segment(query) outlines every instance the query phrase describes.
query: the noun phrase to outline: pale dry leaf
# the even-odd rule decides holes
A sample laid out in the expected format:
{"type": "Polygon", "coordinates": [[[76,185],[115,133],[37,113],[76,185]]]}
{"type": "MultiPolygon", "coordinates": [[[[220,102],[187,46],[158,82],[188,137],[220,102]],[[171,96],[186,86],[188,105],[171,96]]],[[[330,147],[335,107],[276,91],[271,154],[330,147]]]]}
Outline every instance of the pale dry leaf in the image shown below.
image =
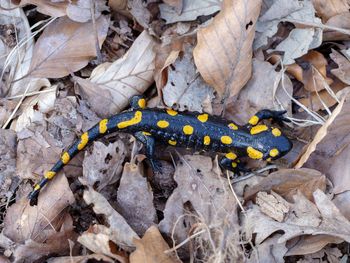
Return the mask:
{"type": "MultiPolygon", "coordinates": [[[[346,12],[332,17],[326,22],[326,26],[327,26],[349,30],[350,30],[350,13],[346,12]]],[[[349,35],[344,33],[337,30],[326,28],[324,31],[323,37],[323,41],[335,41],[346,40],[350,40],[350,36],[349,35]]]]}
{"type": "Polygon", "coordinates": [[[23,5],[28,5],[28,4],[37,6],[37,11],[43,14],[54,17],[61,17],[66,15],[66,9],[69,4],[69,1],[63,0],[65,1],[57,1],[37,0],[23,0],[18,2],[18,4],[23,5]]]}
{"type": "Polygon", "coordinates": [[[348,1],[346,0],[312,0],[313,5],[317,12],[317,13],[323,20],[325,22],[330,18],[332,17],[340,14],[349,12],[350,6],[348,1]]]}
{"type": "Polygon", "coordinates": [[[51,257],[51,258],[47,260],[47,263],[88,263],[92,261],[101,262],[113,263],[116,262],[112,259],[108,257],[101,254],[91,254],[87,255],[79,256],[75,256],[55,257],[51,257]]]}
{"type": "Polygon", "coordinates": [[[83,81],[77,80],[80,85],[81,96],[89,102],[93,110],[101,117],[108,117],[119,112],[127,106],[130,98],[135,95],[139,94],[143,94],[146,89],[152,84],[154,80],[153,76],[154,72],[154,60],[155,54],[152,48],[155,46],[155,42],[149,34],[145,30],[134,42],[132,46],[124,56],[111,64],[108,68],[102,68],[97,67],[92,73],[90,81],[83,81]]]}
{"type": "Polygon", "coordinates": [[[54,237],[57,233],[55,229],[59,229],[63,222],[62,222],[67,212],[65,208],[74,203],[74,197],[72,192],[69,187],[66,177],[61,175],[62,176],[56,176],[50,184],[42,190],[39,196],[37,206],[30,206],[28,201],[25,197],[8,208],[6,216],[4,220],[5,226],[3,230],[3,233],[12,240],[16,242],[22,242],[31,239],[36,242],[41,243],[50,237],[54,237]]]}
{"type": "Polygon", "coordinates": [[[197,39],[198,43],[193,52],[195,63],[204,80],[217,91],[220,96],[228,97],[236,95],[248,81],[251,76],[252,66],[252,43],[254,38],[256,22],[260,11],[261,1],[251,0],[248,1],[242,0],[233,1],[229,0],[224,0],[222,9],[209,25],[199,30],[197,34],[197,39]]]}
{"type": "Polygon", "coordinates": [[[94,10],[95,19],[96,19],[100,16],[102,11],[108,11],[109,8],[106,5],[106,0],[97,0],[93,1],[87,0],[79,0],[75,2],[70,2],[67,7],[66,12],[67,15],[71,20],[82,23],[90,21],[92,16],[91,11],[94,10]],[[94,5],[93,7],[90,5],[94,5]]]}
{"type": "Polygon", "coordinates": [[[334,75],[343,82],[349,85],[350,85],[350,78],[349,74],[350,70],[350,63],[349,59],[345,57],[334,49],[332,49],[332,54],[331,52],[330,56],[338,65],[338,68],[334,69],[331,69],[331,73],[334,75]]]}
{"type": "MultiPolygon", "coordinates": [[[[118,234],[111,229],[103,225],[93,225],[86,231],[78,237],[77,241],[84,246],[93,252],[97,254],[103,254],[115,259],[122,263],[128,263],[127,259],[121,256],[116,253],[118,249],[116,245],[114,244],[115,240],[119,238],[117,235],[118,234]]],[[[124,246],[121,247],[124,248],[124,246]]]]}
{"type": "Polygon", "coordinates": [[[315,204],[306,199],[303,195],[299,193],[294,196],[294,204],[291,204],[291,212],[284,222],[277,222],[261,213],[260,209],[255,205],[251,209],[247,210],[247,216],[246,227],[252,227],[253,233],[257,233],[256,242],[259,244],[268,237],[275,232],[281,230],[285,233],[279,238],[277,242],[284,242],[298,236],[305,235],[317,235],[322,234],[340,238],[348,242],[350,239],[350,222],[341,214],[337,208],[321,190],[316,190],[313,195],[315,202],[315,204]]]}
{"type": "MultiPolygon", "coordinates": [[[[93,28],[94,28],[92,22],[86,23],[80,23],[72,21],[66,17],[59,18],[48,26],[38,40],[34,49],[33,58],[29,72],[31,76],[38,77],[60,78],[68,75],[82,68],[87,65],[90,59],[96,56],[95,36],[92,32],[93,28]]],[[[101,47],[106,37],[109,24],[109,18],[102,16],[96,20],[96,27],[99,44],[101,47]]]]}
{"type": "Polygon", "coordinates": [[[349,220],[350,220],[350,206],[349,208],[350,200],[350,191],[348,191],[338,194],[336,194],[333,200],[333,201],[335,204],[339,209],[344,216],[349,220]]]}
{"type": "Polygon", "coordinates": [[[168,6],[174,7],[177,14],[181,14],[183,8],[184,0],[163,0],[164,3],[170,5],[168,6]]]}
{"type": "Polygon", "coordinates": [[[320,172],[316,170],[305,168],[301,168],[299,169],[281,169],[277,171],[272,173],[267,177],[264,178],[258,183],[254,185],[249,185],[245,190],[244,194],[244,198],[246,201],[252,199],[258,192],[263,191],[273,191],[280,195],[285,199],[291,203],[293,197],[298,191],[302,193],[307,199],[312,200],[313,192],[317,189],[324,191],[326,190],[326,179],[324,175],[320,172]]]}
{"type": "Polygon", "coordinates": [[[182,262],[170,254],[163,253],[170,248],[166,242],[165,242],[156,226],[151,226],[145,233],[142,239],[136,240],[134,242],[136,246],[136,250],[130,254],[130,263],[142,263],[146,262],[153,263],[177,263],[182,262]]]}
{"type": "Polygon", "coordinates": [[[128,223],[135,231],[139,236],[143,235],[147,229],[158,222],[157,217],[157,213],[153,203],[153,193],[146,179],[142,174],[140,165],[126,163],[123,172],[117,194],[118,210],[128,223]]]}
{"type": "Polygon", "coordinates": [[[259,110],[267,108],[277,110],[287,110],[289,116],[292,114],[291,109],[291,101],[290,97],[293,91],[293,86],[289,78],[285,74],[283,86],[285,87],[285,91],[282,86],[282,82],[281,78],[284,73],[276,72],[275,67],[269,63],[253,58],[253,73],[251,78],[233,102],[228,103],[226,118],[233,119],[243,124],[244,123],[259,110]]]}
{"type": "Polygon", "coordinates": [[[16,157],[17,139],[16,134],[14,131],[7,129],[1,129],[0,132],[0,195],[10,197],[16,189],[13,188],[17,187],[17,182],[19,180],[16,174],[16,157]]]}
{"type": "Polygon", "coordinates": [[[109,233],[108,238],[118,245],[124,248],[124,249],[131,250],[135,247],[133,241],[134,238],[138,239],[139,237],[120,214],[116,211],[113,208],[103,196],[97,192],[92,189],[84,191],[84,195],[83,197],[85,201],[88,205],[93,204],[93,209],[96,214],[100,214],[104,215],[109,225],[108,232],[109,233]]]}
{"type": "Polygon", "coordinates": [[[144,28],[146,29],[149,28],[149,24],[151,20],[151,14],[142,0],[129,0],[128,2],[128,6],[130,10],[130,12],[133,16],[136,21],[144,28]]]}
{"type": "Polygon", "coordinates": [[[168,80],[162,91],[164,103],[169,107],[175,107],[182,111],[185,110],[203,112],[203,101],[207,98],[211,101],[214,97],[214,92],[212,88],[206,84],[196,70],[192,55],[192,47],[186,44],[184,48],[185,49],[184,53],[181,57],[177,57],[176,61],[172,63],[172,67],[168,67],[168,80]]]}
{"type": "Polygon", "coordinates": [[[289,203],[280,196],[272,191],[271,195],[265,192],[261,192],[257,193],[256,198],[256,203],[260,208],[263,213],[279,222],[282,222],[289,211],[289,203]]]}
{"type": "Polygon", "coordinates": [[[114,11],[125,11],[127,9],[127,5],[128,1],[126,0],[112,0],[108,1],[108,4],[110,8],[114,11]]]}
{"type": "Polygon", "coordinates": [[[181,13],[179,13],[179,8],[177,7],[171,6],[167,4],[160,4],[159,6],[161,19],[165,19],[167,24],[173,23],[181,21],[191,21],[195,20],[199,16],[203,16],[212,14],[220,10],[221,0],[183,0],[182,5],[181,13]]]}
{"type": "Polygon", "coordinates": [[[105,187],[118,181],[120,178],[123,167],[123,163],[126,156],[126,148],[124,143],[120,140],[116,141],[116,142],[108,144],[107,146],[101,142],[94,142],[92,151],[86,151],[83,163],[83,177],[78,179],[84,184],[88,186],[93,187],[97,185],[97,191],[101,191],[105,187]]]}
{"type": "Polygon", "coordinates": [[[350,94],[348,89],[346,94],[335,109],[330,117],[326,122],[317,132],[314,138],[296,165],[296,167],[307,167],[317,169],[326,175],[332,181],[334,188],[333,190],[335,194],[350,190],[350,178],[349,180],[350,170],[349,162],[347,161],[350,156],[349,138],[350,130],[349,120],[350,112],[350,94]]]}
{"type": "MultiPolygon", "coordinates": [[[[218,228],[223,227],[223,222],[226,226],[225,240],[232,240],[229,242],[235,242],[237,237],[237,229],[234,224],[237,224],[237,215],[235,211],[237,203],[229,189],[226,180],[222,180],[212,161],[209,157],[196,155],[192,156],[185,155],[177,166],[174,177],[177,187],[167,201],[164,211],[164,219],[160,222],[159,227],[161,231],[173,236],[177,242],[181,242],[188,237],[188,233],[194,224],[194,219],[190,216],[186,217],[186,211],[191,207],[191,214],[195,214],[199,215],[200,220],[210,228],[218,228]]],[[[219,230],[213,238],[219,242],[223,237],[219,230]]]]}

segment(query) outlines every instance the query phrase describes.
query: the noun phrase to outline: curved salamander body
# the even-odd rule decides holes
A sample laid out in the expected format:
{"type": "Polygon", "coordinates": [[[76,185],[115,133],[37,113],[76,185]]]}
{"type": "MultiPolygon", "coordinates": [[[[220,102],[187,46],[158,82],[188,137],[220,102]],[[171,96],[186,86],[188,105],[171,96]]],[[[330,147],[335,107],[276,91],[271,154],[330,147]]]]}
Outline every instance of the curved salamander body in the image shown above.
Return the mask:
{"type": "Polygon", "coordinates": [[[272,118],[281,121],[287,121],[283,116],[284,112],[265,110],[260,111],[249,120],[248,124],[243,126],[239,126],[233,122],[209,115],[205,113],[182,112],[178,112],[171,109],[145,109],[146,104],[144,99],[139,96],[134,96],[131,101],[132,110],[117,114],[108,119],[104,119],[82,135],[67,151],[63,152],[59,161],[53,166],[51,170],[46,172],[41,182],[34,187],[34,191],[29,195],[29,199],[36,198],[41,188],[61,170],[77,153],[85,148],[87,144],[106,134],[118,131],[132,134],[146,146],[146,156],[150,161],[153,169],[158,170],[160,169],[158,162],[154,158],[155,143],[160,143],[169,145],[223,153],[226,155],[219,162],[223,168],[235,171],[239,171],[240,167],[237,162],[237,156],[248,156],[254,159],[274,160],[286,154],[293,147],[288,138],[284,136],[278,128],[273,128],[263,125],[258,124],[261,120],[272,118]]]}

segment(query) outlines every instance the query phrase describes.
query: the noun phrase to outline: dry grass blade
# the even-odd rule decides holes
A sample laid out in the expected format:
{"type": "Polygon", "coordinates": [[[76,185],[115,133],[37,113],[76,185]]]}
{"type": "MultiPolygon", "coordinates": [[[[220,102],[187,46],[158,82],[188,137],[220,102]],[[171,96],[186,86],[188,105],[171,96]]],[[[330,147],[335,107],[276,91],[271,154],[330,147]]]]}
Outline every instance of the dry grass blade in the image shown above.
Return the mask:
{"type": "Polygon", "coordinates": [[[198,43],[193,53],[196,65],[203,78],[209,85],[213,86],[220,95],[227,97],[236,95],[249,79],[251,75],[252,67],[252,44],[255,33],[255,25],[260,11],[261,1],[229,0],[224,0],[223,6],[221,12],[215,17],[210,25],[198,31],[198,43]]]}

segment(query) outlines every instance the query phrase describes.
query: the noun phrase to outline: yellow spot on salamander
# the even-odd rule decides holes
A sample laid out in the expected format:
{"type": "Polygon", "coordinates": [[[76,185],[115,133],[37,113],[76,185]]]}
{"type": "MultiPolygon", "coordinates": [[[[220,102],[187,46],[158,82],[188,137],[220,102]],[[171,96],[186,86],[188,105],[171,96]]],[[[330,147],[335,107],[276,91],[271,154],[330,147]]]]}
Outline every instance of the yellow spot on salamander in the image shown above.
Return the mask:
{"type": "Polygon", "coordinates": [[[208,114],[204,113],[204,114],[199,115],[198,114],[197,119],[203,123],[207,121],[208,119],[208,114]]]}
{"type": "Polygon", "coordinates": [[[205,137],[204,135],[204,140],[203,141],[204,145],[209,145],[211,140],[209,136],[207,134],[205,137]]]}
{"type": "Polygon", "coordinates": [[[221,142],[224,144],[231,144],[232,142],[232,138],[229,136],[222,136],[221,138],[221,142]]]}
{"type": "Polygon", "coordinates": [[[161,128],[167,128],[169,126],[169,122],[168,122],[164,120],[161,120],[157,122],[157,126],[161,128]]]}
{"type": "Polygon", "coordinates": [[[140,111],[136,111],[134,117],[129,120],[118,123],[117,126],[120,129],[122,129],[136,124],[140,122],[141,122],[142,118],[142,112],[140,111]]]}
{"type": "Polygon", "coordinates": [[[269,153],[269,154],[271,157],[275,157],[278,156],[279,152],[278,149],[274,148],[275,149],[271,149],[269,153]]]}
{"type": "Polygon", "coordinates": [[[237,163],[236,162],[232,162],[231,164],[233,168],[236,168],[237,167],[237,163]]]}
{"type": "Polygon", "coordinates": [[[249,157],[253,159],[262,159],[263,155],[263,153],[257,150],[250,146],[248,147],[247,148],[247,152],[249,157]]]}
{"type": "Polygon", "coordinates": [[[238,126],[236,125],[237,124],[232,123],[228,124],[228,127],[233,130],[238,130],[238,126]]]}
{"type": "Polygon", "coordinates": [[[251,117],[249,121],[249,124],[254,125],[255,125],[259,122],[259,118],[255,115],[251,117]]]}
{"type": "Polygon", "coordinates": [[[56,172],[52,171],[47,171],[44,176],[44,177],[48,179],[52,179],[56,174],[56,172]]]}
{"type": "Polygon", "coordinates": [[[183,132],[187,135],[189,135],[193,134],[194,128],[193,127],[189,125],[185,125],[183,128],[183,132]]]}
{"type": "Polygon", "coordinates": [[[252,135],[261,133],[262,132],[268,130],[268,127],[265,125],[259,125],[252,127],[250,131],[250,132],[252,135]]]}
{"type": "Polygon", "coordinates": [[[100,134],[104,134],[107,130],[107,127],[108,119],[104,119],[100,121],[99,124],[99,132],[100,134]]]}
{"type": "Polygon", "coordinates": [[[271,162],[272,160],[270,157],[266,159],[267,162],[271,162]]]}
{"type": "Polygon", "coordinates": [[[173,140],[169,140],[168,143],[171,145],[175,146],[177,143],[177,142],[173,140]]]}
{"type": "Polygon", "coordinates": [[[39,184],[36,184],[34,188],[34,192],[35,191],[41,190],[39,189],[41,188],[39,184]]]}
{"type": "Polygon", "coordinates": [[[147,136],[151,136],[151,133],[143,131],[142,134],[147,136]]]}
{"type": "Polygon", "coordinates": [[[82,150],[87,144],[89,140],[88,132],[82,133],[80,142],[77,147],[79,149],[77,150],[82,150]]]}
{"type": "Polygon", "coordinates": [[[64,152],[61,157],[61,160],[63,164],[67,164],[70,160],[70,157],[68,152],[64,152]]]}
{"type": "Polygon", "coordinates": [[[276,137],[281,136],[281,132],[278,128],[274,128],[273,130],[272,128],[272,134],[276,137]]]}
{"type": "Polygon", "coordinates": [[[237,155],[235,153],[231,152],[229,153],[228,153],[224,156],[227,158],[231,160],[235,160],[237,157],[237,155]]]}
{"type": "Polygon", "coordinates": [[[166,111],[168,115],[175,116],[179,113],[171,109],[167,109],[166,111]]]}
{"type": "Polygon", "coordinates": [[[146,106],[146,100],[143,98],[142,98],[138,100],[138,106],[142,109],[144,109],[146,106]]]}

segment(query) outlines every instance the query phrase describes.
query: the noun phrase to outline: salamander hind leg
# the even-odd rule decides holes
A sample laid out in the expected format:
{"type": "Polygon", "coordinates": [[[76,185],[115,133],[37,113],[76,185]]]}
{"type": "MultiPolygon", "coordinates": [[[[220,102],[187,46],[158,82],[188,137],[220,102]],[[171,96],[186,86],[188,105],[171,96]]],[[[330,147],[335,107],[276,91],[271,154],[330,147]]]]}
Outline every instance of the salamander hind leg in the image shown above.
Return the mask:
{"type": "Polygon", "coordinates": [[[151,165],[154,172],[162,173],[161,169],[162,167],[160,162],[154,158],[155,144],[155,140],[151,135],[150,133],[146,132],[136,132],[134,135],[136,139],[145,145],[146,151],[146,156],[148,159],[151,165]]]}
{"type": "Polygon", "coordinates": [[[135,110],[142,109],[146,108],[147,104],[145,98],[141,95],[135,95],[137,96],[133,96],[130,100],[130,107],[135,110]]]}
{"type": "Polygon", "coordinates": [[[231,152],[230,152],[220,159],[220,163],[221,168],[234,172],[236,175],[240,175],[241,172],[250,172],[250,169],[248,169],[237,159],[237,155],[235,153],[231,152]]]}

